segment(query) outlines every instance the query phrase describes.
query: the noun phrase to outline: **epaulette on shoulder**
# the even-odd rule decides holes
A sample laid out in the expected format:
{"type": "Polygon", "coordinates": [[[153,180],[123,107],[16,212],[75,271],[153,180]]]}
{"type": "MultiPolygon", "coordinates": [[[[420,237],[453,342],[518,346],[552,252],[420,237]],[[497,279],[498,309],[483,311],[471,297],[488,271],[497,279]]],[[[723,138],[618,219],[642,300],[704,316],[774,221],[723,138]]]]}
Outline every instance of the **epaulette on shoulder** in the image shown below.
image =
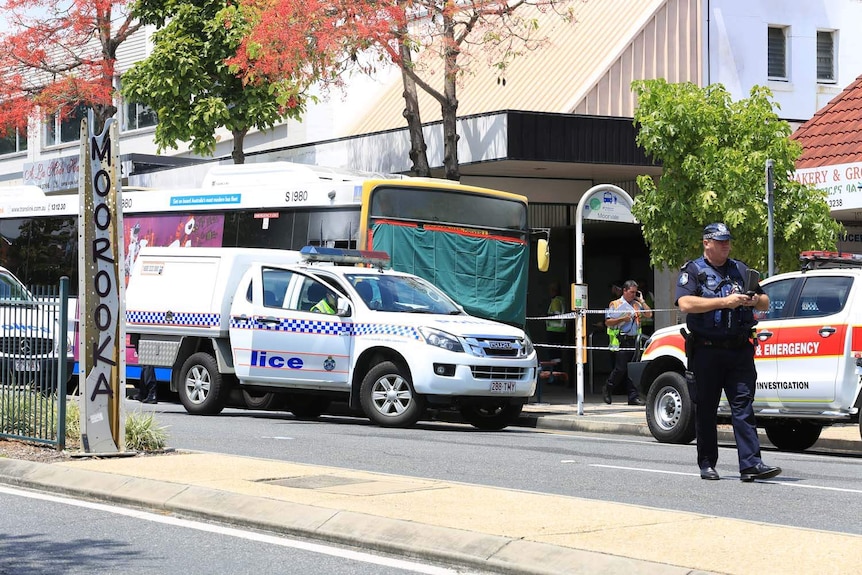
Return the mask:
{"type": "Polygon", "coordinates": [[[684,270],[685,269],[691,264],[695,261],[693,260],[688,260],[680,267],[680,271],[684,270]]]}

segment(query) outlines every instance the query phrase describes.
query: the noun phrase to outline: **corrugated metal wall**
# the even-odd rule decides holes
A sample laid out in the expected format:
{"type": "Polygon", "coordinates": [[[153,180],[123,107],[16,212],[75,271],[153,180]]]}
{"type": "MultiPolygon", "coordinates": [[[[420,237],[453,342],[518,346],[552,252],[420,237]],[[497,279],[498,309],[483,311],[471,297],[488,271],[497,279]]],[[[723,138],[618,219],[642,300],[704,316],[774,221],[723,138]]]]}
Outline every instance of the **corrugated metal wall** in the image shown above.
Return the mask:
{"type": "Polygon", "coordinates": [[[565,227],[574,225],[577,205],[568,204],[531,203],[529,206],[529,223],[532,228],[546,228],[565,227]]]}
{"type": "Polygon", "coordinates": [[[647,23],[593,87],[570,112],[580,114],[632,117],[635,105],[635,96],[631,89],[632,80],[662,78],[673,83],[688,81],[700,85],[703,69],[701,58],[702,35],[701,0],[667,0],[647,23]]]}

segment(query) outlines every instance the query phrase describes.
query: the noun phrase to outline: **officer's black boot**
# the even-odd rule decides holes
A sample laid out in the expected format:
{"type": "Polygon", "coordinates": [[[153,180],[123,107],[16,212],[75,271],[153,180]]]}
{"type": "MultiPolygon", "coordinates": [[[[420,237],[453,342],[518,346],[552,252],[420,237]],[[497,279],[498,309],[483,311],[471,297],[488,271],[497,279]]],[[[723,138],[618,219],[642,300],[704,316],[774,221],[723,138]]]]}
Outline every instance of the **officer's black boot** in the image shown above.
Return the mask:
{"type": "Polygon", "coordinates": [[[156,388],[157,386],[156,382],[152,382],[147,385],[147,393],[146,398],[143,399],[143,403],[150,404],[157,404],[156,388]]]}

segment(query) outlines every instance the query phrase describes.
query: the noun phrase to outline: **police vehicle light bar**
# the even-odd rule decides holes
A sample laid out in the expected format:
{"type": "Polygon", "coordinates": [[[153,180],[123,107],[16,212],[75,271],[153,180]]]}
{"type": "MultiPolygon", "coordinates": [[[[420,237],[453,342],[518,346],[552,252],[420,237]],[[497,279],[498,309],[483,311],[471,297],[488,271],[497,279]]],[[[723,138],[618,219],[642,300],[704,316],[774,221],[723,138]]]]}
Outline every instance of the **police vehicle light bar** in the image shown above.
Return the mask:
{"type": "Polygon", "coordinates": [[[388,253],[381,251],[360,250],[324,247],[320,246],[305,246],[299,251],[304,260],[310,262],[323,262],[339,264],[350,264],[354,265],[363,264],[380,268],[389,267],[390,263],[390,257],[388,253]]]}
{"type": "Polygon", "coordinates": [[[811,269],[815,267],[823,267],[829,264],[851,267],[854,266],[862,266],[862,254],[813,250],[811,251],[804,251],[800,253],[800,259],[803,269],[811,269]]]}

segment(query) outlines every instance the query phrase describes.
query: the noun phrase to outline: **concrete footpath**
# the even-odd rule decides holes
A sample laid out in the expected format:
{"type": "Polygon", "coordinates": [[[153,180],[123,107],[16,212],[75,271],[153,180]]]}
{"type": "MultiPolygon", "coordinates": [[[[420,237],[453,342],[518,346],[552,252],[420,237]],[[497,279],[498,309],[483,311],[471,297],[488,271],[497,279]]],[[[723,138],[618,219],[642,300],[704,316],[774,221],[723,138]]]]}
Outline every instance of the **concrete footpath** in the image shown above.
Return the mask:
{"type": "MultiPolygon", "coordinates": [[[[491,572],[537,574],[632,574],[669,575],[701,573],[855,573],[862,550],[862,537],[571,497],[557,496],[444,481],[212,453],[184,452],[157,456],[82,458],[48,464],[0,458],[0,483],[170,513],[409,556],[451,562],[491,572]]],[[[574,389],[544,389],[542,404],[530,403],[519,423],[541,429],[648,435],[643,407],[625,405],[625,400],[606,406],[597,395],[586,398],[583,415],[578,415],[574,389]]],[[[820,447],[862,450],[858,425],[825,429],[820,447]]],[[[693,472],[690,497],[704,484],[693,472]]]]}

